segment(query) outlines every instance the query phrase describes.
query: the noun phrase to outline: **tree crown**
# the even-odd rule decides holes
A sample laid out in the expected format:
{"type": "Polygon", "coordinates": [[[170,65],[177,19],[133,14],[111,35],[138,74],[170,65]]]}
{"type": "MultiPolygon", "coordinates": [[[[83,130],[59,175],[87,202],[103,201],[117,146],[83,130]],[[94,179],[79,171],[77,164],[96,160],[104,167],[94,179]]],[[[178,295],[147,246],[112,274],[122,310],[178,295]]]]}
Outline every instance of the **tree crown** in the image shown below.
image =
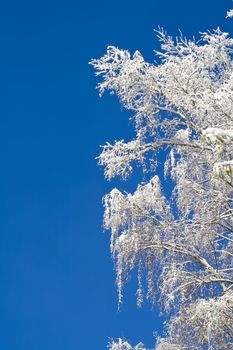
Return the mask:
{"type": "MultiPolygon", "coordinates": [[[[111,230],[111,251],[115,261],[119,299],[121,304],[123,285],[132,269],[138,270],[138,281],[137,302],[140,307],[145,297],[153,304],[159,301],[161,308],[168,316],[164,337],[157,340],[156,350],[207,349],[216,349],[220,350],[233,349],[233,224],[232,220],[233,202],[233,156],[232,152],[233,134],[233,73],[232,52],[233,40],[218,28],[214,32],[202,33],[200,41],[188,40],[182,36],[175,40],[162,29],[157,32],[162,50],[156,53],[158,63],[152,64],[145,62],[141,54],[137,50],[132,57],[129,52],[110,46],[102,58],[91,61],[97,75],[102,77],[102,82],[98,86],[101,95],[106,89],[117,95],[124,107],[134,112],[135,138],[128,142],[121,140],[113,144],[107,143],[99,157],[99,164],[105,166],[105,176],[109,180],[116,176],[127,178],[132,171],[134,162],[141,164],[151,177],[147,183],[139,184],[135,192],[131,194],[114,189],[104,197],[104,228],[111,230]],[[165,177],[173,184],[172,196],[168,194],[161,178],[157,174],[161,173],[161,167],[165,177]],[[164,152],[164,159],[157,169],[154,158],[160,149],[164,152]]],[[[110,345],[111,350],[144,350],[143,344],[133,347],[121,339],[110,345]]]]}

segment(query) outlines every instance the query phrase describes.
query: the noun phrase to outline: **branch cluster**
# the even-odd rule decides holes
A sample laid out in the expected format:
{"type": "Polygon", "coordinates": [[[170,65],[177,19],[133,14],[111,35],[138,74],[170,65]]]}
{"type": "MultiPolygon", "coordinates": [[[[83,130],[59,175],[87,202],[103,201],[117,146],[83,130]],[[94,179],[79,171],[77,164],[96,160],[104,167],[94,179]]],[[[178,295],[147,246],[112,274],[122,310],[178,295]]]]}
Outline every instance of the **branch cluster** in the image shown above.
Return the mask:
{"type": "MultiPolygon", "coordinates": [[[[172,195],[168,194],[162,178],[148,171],[149,181],[139,185],[134,194],[124,193],[116,189],[104,197],[104,226],[111,231],[111,250],[115,263],[120,304],[123,297],[122,291],[124,283],[133,269],[138,270],[138,306],[147,298],[152,304],[160,302],[161,311],[167,313],[168,320],[162,338],[157,339],[156,350],[206,349],[219,350],[233,350],[233,209],[233,73],[232,50],[233,40],[218,28],[214,32],[201,34],[200,42],[190,41],[182,37],[174,40],[161,29],[158,33],[162,48],[162,52],[156,52],[158,64],[147,64],[138,50],[131,58],[129,52],[113,47],[108,48],[106,55],[99,59],[91,62],[103,80],[98,86],[101,94],[107,89],[112,93],[117,94],[124,107],[134,111],[135,139],[128,142],[120,141],[105,145],[98,162],[105,167],[105,177],[110,179],[117,175],[126,178],[132,172],[135,161],[143,165],[162,150],[164,160],[162,167],[158,168],[158,175],[163,169],[166,180],[172,187],[172,195]]],[[[122,339],[110,344],[110,350],[133,350],[145,348],[140,344],[134,348],[122,339]]]]}

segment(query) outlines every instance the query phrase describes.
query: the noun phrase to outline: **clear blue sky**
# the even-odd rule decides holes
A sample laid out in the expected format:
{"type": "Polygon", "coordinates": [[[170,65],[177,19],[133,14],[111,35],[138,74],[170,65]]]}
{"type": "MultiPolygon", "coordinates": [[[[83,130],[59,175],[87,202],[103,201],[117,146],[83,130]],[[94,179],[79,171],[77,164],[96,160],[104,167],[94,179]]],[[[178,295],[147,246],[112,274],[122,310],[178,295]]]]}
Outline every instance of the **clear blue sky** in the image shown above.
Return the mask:
{"type": "MultiPolygon", "coordinates": [[[[224,19],[226,10],[232,6],[231,1],[198,0],[194,1],[151,0],[139,1],[118,0],[113,2],[104,0],[81,2],[68,0],[10,1],[1,2],[0,9],[0,236],[0,350],[98,350],[105,349],[109,337],[123,336],[135,343],[142,339],[149,347],[154,344],[153,331],[161,327],[156,312],[152,313],[148,304],[140,311],[135,306],[135,280],[126,289],[124,305],[121,312],[117,312],[117,298],[109,250],[108,233],[102,233],[102,211],[101,198],[113,185],[104,181],[102,169],[98,168],[95,159],[99,152],[99,145],[120,138],[129,138],[132,134],[127,118],[129,114],[121,110],[116,98],[107,95],[100,99],[95,88],[97,81],[87,61],[101,56],[109,44],[129,49],[132,53],[138,48],[148,60],[153,61],[153,49],[158,48],[153,29],[160,25],[165,27],[172,34],[177,34],[179,29],[189,36],[220,26],[223,30],[230,31],[233,25],[233,21],[224,19]]],[[[119,187],[124,188],[124,183],[118,182],[119,187]]]]}

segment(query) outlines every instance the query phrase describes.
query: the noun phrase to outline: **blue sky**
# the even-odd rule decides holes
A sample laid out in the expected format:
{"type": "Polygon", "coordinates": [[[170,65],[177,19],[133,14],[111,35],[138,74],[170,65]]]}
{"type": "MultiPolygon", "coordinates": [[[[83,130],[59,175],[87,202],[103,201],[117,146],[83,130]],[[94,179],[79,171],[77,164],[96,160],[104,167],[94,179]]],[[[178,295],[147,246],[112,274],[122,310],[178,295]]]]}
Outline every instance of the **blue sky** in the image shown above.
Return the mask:
{"type": "Polygon", "coordinates": [[[117,298],[112,264],[109,252],[109,234],[102,232],[102,211],[101,198],[116,184],[124,189],[126,185],[122,182],[107,183],[94,158],[98,155],[100,144],[117,139],[133,137],[128,121],[129,113],[122,110],[116,98],[106,95],[100,100],[95,89],[97,81],[87,61],[102,56],[109,44],[128,49],[133,52],[138,48],[147,60],[153,61],[153,50],[158,48],[153,29],[160,25],[165,27],[170,34],[176,35],[179,29],[190,37],[206,30],[215,28],[219,25],[225,31],[231,31],[233,21],[224,19],[226,11],[232,5],[230,1],[197,0],[192,2],[187,1],[157,0],[133,1],[121,0],[113,2],[100,0],[87,2],[50,0],[1,2],[0,10],[0,218],[0,350],[98,350],[105,349],[109,337],[123,336],[135,343],[143,340],[149,347],[154,344],[153,331],[162,329],[157,311],[151,313],[151,307],[146,304],[142,310],[137,310],[135,303],[135,282],[133,277],[125,292],[125,301],[121,312],[117,312],[117,298]]]}

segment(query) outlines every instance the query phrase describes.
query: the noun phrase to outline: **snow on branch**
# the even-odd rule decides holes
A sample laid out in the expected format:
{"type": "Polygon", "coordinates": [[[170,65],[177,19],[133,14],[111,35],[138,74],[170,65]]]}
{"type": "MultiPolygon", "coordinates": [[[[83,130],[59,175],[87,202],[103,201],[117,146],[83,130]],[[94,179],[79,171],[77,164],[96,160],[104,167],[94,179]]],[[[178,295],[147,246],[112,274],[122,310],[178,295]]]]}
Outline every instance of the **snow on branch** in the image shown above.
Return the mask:
{"type": "Polygon", "coordinates": [[[105,166],[105,177],[109,180],[115,176],[118,175],[125,179],[128,177],[132,170],[132,161],[139,161],[142,165],[144,158],[144,153],[141,145],[139,140],[134,140],[130,142],[126,143],[122,140],[116,141],[114,145],[108,143],[102,147],[103,151],[98,158],[100,166],[105,166]]]}
{"type": "Polygon", "coordinates": [[[213,170],[216,175],[220,177],[225,177],[223,176],[230,175],[232,178],[233,172],[233,160],[229,160],[231,161],[224,161],[215,163],[213,170]]]}
{"type": "Polygon", "coordinates": [[[233,9],[231,9],[227,11],[226,18],[230,18],[233,17],[233,9]]]}
{"type": "Polygon", "coordinates": [[[233,130],[229,130],[218,128],[211,128],[209,127],[202,131],[202,133],[206,140],[212,143],[219,143],[223,144],[224,143],[228,143],[233,142],[233,130]]]}
{"type": "Polygon", "coordinates": [[[108,346],[109,350],[146,350],[146,349],[142,343],[140,343],[133,347],[126,341],[120,338],[119,337],[118,341],[112,341],[108,346]]]}
{"type": "MultiPolygon", "coordinates": [[[[113,189],[110,194],[106,195],[104,198],[105,213],[104,214],[104,227],[111,230],[111,249],[113,256],[116,261],[117,283],[119,295],[119,305],[122,301],[123,276],[126,276],[138,263],[143,255],[148,254],[150,255],[149,251],[144,248],[153,241],[160,240],[159,233],[165,229],[164,222],[164,217],[168,221],[172,219],[172,215],[169,211],[169,207],[164,196],[162,194],[158,177],[154,176],[149,183],[143,185],[139,185],[134,194],[122,194],[118,189],[113,189]]],[[[138,304],[141,304],[142,300],[138,300],[138,304]]],[[[155,253],[154,259],[157,258],[155,253]]]]}
{"type": "MultiPolygon", "coordinates": [[[[144,298],[148,299],[152,304],[159,303],[161,311],[168,313],[164,337],[157,340],[156,350],[188,350],[197,349],[220,350],[233,350],[233,313],[233,177],[233,72],[232,53],[233,39],[218,28],[214,31],[201,34],[201,41],[189,40],[182,36],[174,39],[161,29],[157,32],[162,46],[161,52],[156,52],[157,64],[147,63],[137,50],[132,56],[128,51],[109,46],[104,57],[90,62],[96,70],[96,75],[103,79],[98,86],[101,95],[106,90],[117,95],[124,107],[133,111],[134,115],[136,136],[130,142],[117,141],[113,144],[107,143],[98,158],[99,164],[105,167],[105,176],[109,180],[118,175],[125,179],[133,170],[134,163],[142,165],[144,172],[144,182],[138,185],[136,191],[132,194],[114,189],[104,197],[104,228],[111,231],[111,250],[115,265],[119,302],[122,303],[122,289],[131,272],[135,269],[138,275],[137,303],[140,307],[144,298]],[[158,168],[145,168],[145,164],[150,164],[152,156],[158,168]],[[163,173],[171,177],[161,180],[163,173]],[[145,182],[146,177],[151,179],[145,182]]],[[[109,344],[110,350],[145,350],[142,344],[132,347],[127,341],[120,339],[109,344]]],[[[232,9],[227,16],[232,17],[232,9]]]]}
{"type": "Polygon", "coordinates": [[[228,349],[233,350],[233,344],[232,340],[233,332],[232,322],[233,314],[233,295],[229,293],[218,298],[200,299],[195,303],[190,304],[190,306],[181,310],[179,314],[173,317],[168,328],[168,334],[172,339],[175,335],[176,342],[188,347],[189,348],[190,344],[199,344],[200,349],[215,349],[222,350],[228,349]]]}

